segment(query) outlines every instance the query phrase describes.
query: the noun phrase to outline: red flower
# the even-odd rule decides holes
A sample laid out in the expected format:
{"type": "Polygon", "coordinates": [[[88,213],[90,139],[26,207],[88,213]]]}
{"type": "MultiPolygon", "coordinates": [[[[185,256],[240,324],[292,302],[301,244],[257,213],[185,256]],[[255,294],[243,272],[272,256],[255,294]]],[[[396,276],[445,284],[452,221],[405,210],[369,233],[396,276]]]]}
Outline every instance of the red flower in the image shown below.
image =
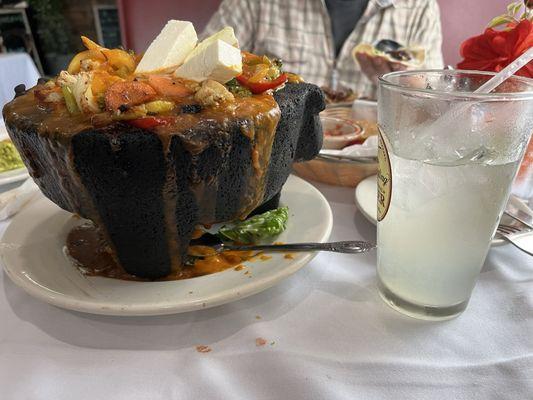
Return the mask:
{"type": "MultiPolygon", "coordinates": [[[[500,31],[490,28],[486,29],[482,35],[476,36],[466,40],[462,43],[460,51],[461,55],[464,59],[457,66],[458,68],[472,70],[493,71],[498,72],[518,57],[527,50],[533,46],[533,23],[526,19],[524,19],[507,30],[500,31]]],[[[533,78],[533,60],[517,72],[517,75],[533,78]]]]}

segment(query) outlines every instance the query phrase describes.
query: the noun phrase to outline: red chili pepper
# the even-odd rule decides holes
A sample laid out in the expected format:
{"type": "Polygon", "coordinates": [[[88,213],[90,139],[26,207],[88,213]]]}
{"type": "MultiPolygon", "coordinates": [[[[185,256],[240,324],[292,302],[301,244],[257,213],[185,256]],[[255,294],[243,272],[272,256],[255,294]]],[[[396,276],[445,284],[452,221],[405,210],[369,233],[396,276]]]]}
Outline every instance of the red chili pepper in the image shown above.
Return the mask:
{"type": "Polygon", "coordinates": [[[242,85],[246,87],[254,94],[258,94],[270,89],[276,88],[287,81],[288,77],[286,73],[282,73],[275,79],[270,81],[256,82],[258,83],[253,82],[249,82],[249,79],[243,75],[236,76],[237,81],[242,85]]]}
{"type": "Polygon", "coordinates": [[[127,121],[129,124],[141,129],[150,129],[162,125],[166,125],[174,121],[176,117],[157,117],[149,116],[151,117],[146,117],[135,119],[129,120],[127,121]]]}

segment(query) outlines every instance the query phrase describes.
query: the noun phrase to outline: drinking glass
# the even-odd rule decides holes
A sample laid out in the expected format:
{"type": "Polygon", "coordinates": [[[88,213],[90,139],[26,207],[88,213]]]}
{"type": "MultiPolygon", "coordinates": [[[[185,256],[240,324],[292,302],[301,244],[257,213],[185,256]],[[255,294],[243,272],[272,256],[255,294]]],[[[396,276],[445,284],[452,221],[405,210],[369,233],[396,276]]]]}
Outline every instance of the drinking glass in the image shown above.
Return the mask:
{"type": "Polygon", "coordinates": [[[522,200],[526,202],[533,202],[533,140],[530,140],[529,144],[525,152],[525,154],[512,187],[512,194],[518,197],[522,200]]]}
{"type": "Polygon", "coordinates": [[[446,319],[460,314],[466,307],[483,264],[510,192],[511,185],[533,129],[533,80],[519,77],[510,78],[489,95],[472,93],[495,74],[486,72],[451,70],[392,72],[383,76],[379,83],[378,122],[380,130],[379,144],[378,203],[378,283],[381,296],[391,306],[404,314],[425,319],[446,319]]]}

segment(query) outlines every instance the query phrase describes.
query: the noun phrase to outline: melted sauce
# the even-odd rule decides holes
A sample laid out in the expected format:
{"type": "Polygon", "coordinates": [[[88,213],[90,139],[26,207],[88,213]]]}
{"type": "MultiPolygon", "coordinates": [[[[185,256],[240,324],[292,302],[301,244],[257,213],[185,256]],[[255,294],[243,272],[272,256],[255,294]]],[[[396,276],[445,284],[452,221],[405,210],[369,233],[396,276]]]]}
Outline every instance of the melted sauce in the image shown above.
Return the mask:
{"type": "Polygon", "coordinates": [[[205,232],[205,231],[198,227],[196,227],[193,231],[191,239],[197,239],[201,237],[205,232]]]}
{"type": "MultiPolygon", "coordinates": [[[[93,224],[88,223],[73,228],[67,236],[66,247],[67,253],[83,274],[90,276],[96,276],[126,280],[141,281],[148,281],[127,273],[114,258],[112,251],[93,224]]],[[[230,268],[240,271],[245,268],[242,263],[251,259],[255,253],[251,251],[229,251],[216,255],[207,255],[202,258],[197,258],[193,266],[186,266],[163,278],[157,280],[164,281],[186,279],[223,271],[230,268]]],[[[196,246],[195,254],[201,252],[200,246],[196,246]]],[[[205,254],[211,254],[210,248],[205,248],[205,254]]]]}

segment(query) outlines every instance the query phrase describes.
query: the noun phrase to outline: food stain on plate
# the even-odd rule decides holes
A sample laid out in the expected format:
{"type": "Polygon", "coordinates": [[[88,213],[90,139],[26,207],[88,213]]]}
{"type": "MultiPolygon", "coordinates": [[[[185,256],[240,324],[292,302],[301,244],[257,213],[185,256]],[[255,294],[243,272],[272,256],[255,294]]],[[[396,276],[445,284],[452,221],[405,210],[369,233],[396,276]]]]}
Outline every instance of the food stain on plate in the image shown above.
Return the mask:
{"type": "MultiPolygon", "coordinates": [[[[96,276],[126,280],[141,281],[149,281],[127,273],[117,261],[101,236],[95,225],[89,222],[75,227],[68,233],[66,244],[66,253],[76,267],[86,276],[96,276]]],[[[240,271],[246,268],[242,263],[250,260],[256,253],[252,251],[228,251],[220,254],[197,258],[192,265],[174,272],[165,277],[155,280],[160,281],[165,281],[186,279],[210,274],[223,271],[230,268],[240,271]]],[[[250,273],[246,270],[245,274],[250,273]]]]}

